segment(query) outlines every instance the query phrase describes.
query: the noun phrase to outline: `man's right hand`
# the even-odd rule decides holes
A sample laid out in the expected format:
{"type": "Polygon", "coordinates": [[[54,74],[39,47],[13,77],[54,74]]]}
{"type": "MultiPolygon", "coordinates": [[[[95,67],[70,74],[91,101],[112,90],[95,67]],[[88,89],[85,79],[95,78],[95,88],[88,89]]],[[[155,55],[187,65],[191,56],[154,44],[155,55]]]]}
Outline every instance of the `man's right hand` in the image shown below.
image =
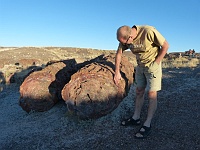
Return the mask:
{"type": "Polygon", "coordinates": [[[115,84],[118,86],[119,83],[122,78],[120,72],[119,73],[115,73],[114,80],[115,84]]]}

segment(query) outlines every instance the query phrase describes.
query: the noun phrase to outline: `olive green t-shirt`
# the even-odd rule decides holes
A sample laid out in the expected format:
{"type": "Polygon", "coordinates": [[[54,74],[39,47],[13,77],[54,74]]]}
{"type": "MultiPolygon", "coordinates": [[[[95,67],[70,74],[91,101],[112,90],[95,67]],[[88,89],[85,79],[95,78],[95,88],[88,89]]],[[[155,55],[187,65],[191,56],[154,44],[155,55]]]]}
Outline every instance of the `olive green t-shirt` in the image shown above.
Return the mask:
{"type": "Polygon", "coordinates": [[[135,27],[137,31],[137,35],[136,37],[133,41],[132,44],[129,44],[125,45],[121,43],[119,43],[118,49],[122,48],[122,51],[129,49],[133,52],[132,53],[136,55],[138,65],[141,66],[147,66],[147,67],[154,61],[158,54],[162,45],[164,44],[165,39],[153,26],[149,26],[145,25],[147,26],[133,26],[134,29],[135,27]]]}

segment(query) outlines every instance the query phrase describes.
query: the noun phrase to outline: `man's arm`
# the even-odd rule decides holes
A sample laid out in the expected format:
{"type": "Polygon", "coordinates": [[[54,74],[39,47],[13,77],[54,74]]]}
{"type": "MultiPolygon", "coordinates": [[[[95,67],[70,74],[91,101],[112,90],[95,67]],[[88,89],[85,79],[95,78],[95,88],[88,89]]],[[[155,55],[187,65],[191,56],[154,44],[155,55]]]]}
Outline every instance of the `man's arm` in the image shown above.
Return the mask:
{"type": "Polygon", "coordinates": [[[117,86],[119,82],[120,79],[121,81],[120,67],[122,53],[122,49],[120,47],[117,51],[115,59],[115,72],[114,81],[117,86]]]}
{"type": "Polygon", "coordinates": [[[165,39],[165,42],[164,42],[158,55],[155,60],[156,63],[159,64],[160,64],[160,63],[164,57],[167,52],[167,51],[169,47],[169,45],[167,41],[165,39]]]}

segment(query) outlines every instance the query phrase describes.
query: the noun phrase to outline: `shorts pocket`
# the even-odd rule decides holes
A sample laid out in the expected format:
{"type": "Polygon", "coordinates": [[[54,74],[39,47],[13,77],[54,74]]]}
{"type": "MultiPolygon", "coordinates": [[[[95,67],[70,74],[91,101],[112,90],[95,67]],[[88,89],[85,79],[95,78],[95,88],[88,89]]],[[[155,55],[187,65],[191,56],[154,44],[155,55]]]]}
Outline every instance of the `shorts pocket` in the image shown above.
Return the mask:
{"type": "Polygon", "coordinates": [[[148,72],[151,72],[149,73],[157,71],[159,67],[159,66],[155,61],[151,63],[148,69],[148,72]]]}

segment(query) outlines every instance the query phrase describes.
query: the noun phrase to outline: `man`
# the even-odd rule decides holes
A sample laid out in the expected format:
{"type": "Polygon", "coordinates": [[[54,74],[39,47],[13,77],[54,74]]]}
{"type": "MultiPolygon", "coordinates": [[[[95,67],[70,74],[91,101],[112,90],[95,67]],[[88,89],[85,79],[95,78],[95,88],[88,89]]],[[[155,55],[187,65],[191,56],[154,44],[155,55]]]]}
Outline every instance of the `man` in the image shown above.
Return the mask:
{"type": "Polygon", "coordinates": [[[168,43],[165,39],[154,27],[150,26],[133,26],[132,28],[128,26],[121,26],[117,31],[117,40],[120,42],[118,48],[116,55],[115,62],[115,72],[114,81],[117,86],[121,79],[120,68],[121,57],[124,50],[131,49],[132,53],[136,55],[137,60],[137,64],[135,77],[136,89],[136,93],[135,108],[133,116],[128,119],[123,120],[120,124],[124,126],[131,125],[141,125],[140,118],[141,110],[144,102],[144,98],[145,88],[148,92],[149,104],[147,117],[143,125],[138,131],[135,135],[135,138],[146,138],[150,134],[151,130],[151,123],[152,119],[157,107],[157,91],[161,90],[161,83],[162,73],[161,62],[167,51],[169,47],[168,43]]]}

